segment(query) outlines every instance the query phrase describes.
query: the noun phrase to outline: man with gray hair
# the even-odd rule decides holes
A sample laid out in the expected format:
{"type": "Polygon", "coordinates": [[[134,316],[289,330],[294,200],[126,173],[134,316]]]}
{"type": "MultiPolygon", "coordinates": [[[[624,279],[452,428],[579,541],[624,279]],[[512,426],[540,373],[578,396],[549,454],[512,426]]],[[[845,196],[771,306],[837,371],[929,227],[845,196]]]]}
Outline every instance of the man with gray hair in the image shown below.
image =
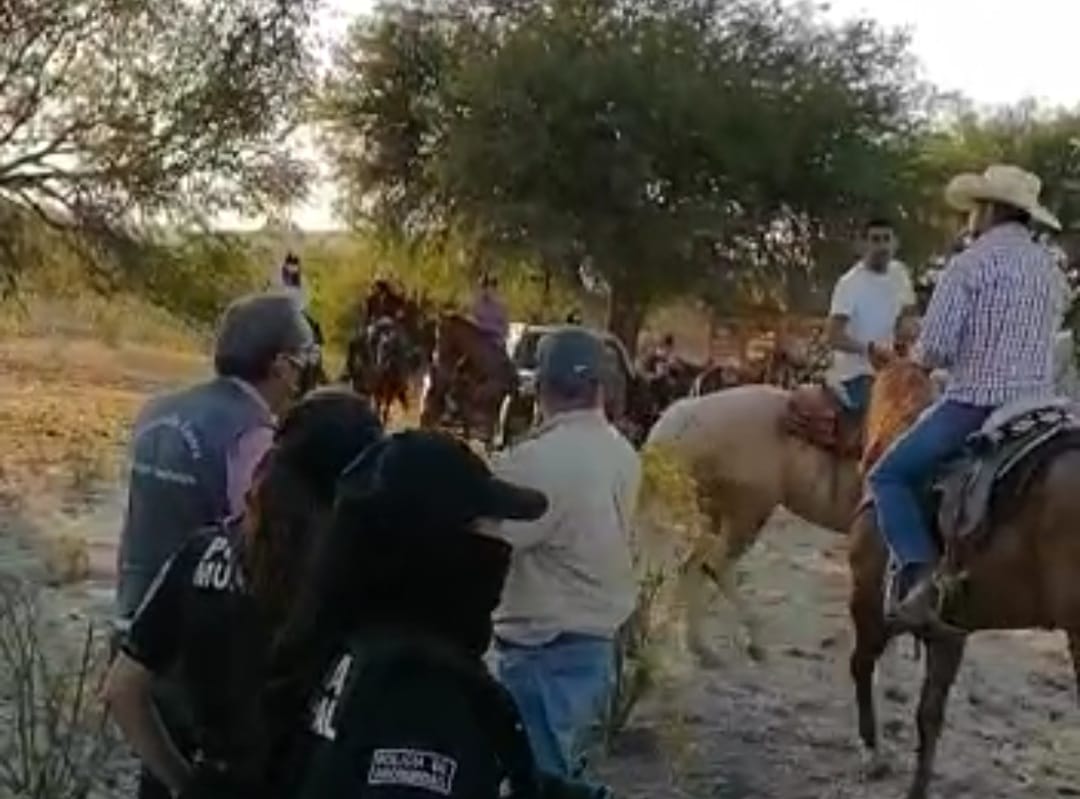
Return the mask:
{"type": "Polygon", "coordinates": [[[510,691],[519,707],[538,765],[549,774],[578,777],[585,734],[600,719],[614,685],[615,635],[634,609],[637,589],[632,564],[630,523],[641,478],[640,459],[625,438],[610,425],[604,414],[605,346],[598,337],[581,327],[564,327],[548,335],[540,344],[537,373],[538,395],[542,422],[533,435],[508,452],[494,467],[500,477],[542,492],[550,502],[546,514],[534,522],[504,522],[499,530],[513,548],[512,561],[501,603],[495,613],[494,667],[498,677],[510,691]]]}
{"type": "MultiPolygon", "coordinates": [[[[125,630],[162,567],[187,539],[201,529],[242,510],[255,468],[273,442],[275,419],[299,394],[315,348],[311,329],[293,299],[283,292],[250,295],[232,303],[221,318],[214,347],[214,377],[202,383],[152,399],[141,411],[135,422],[130,451],[131,463],[128,502],[119,548],[117,593],[118,629],[125,630]]],[[[183,703],[171,698],[167,681],[154,686],[163,721],[179,741],[184,740],[183,703]]],[[[140,777],[139,798],[146,799],[170,796],[165,788],[146,771],[140,777]]]]}
{"type": "Polygon", "coordinates": [[[159,569],[191,533],[241,509],[255,466],[272,442],[275,416],[296,397],[313,347],[312,332],[291,298],[287,294],[269,293],[243,297],[229,306],[220,321],[214,349],[214,377],[205,382],[149,400],[137,417],[132,437],[129,499],[120,541],[117,600],[120,619],[130,619],[159,569]]]}

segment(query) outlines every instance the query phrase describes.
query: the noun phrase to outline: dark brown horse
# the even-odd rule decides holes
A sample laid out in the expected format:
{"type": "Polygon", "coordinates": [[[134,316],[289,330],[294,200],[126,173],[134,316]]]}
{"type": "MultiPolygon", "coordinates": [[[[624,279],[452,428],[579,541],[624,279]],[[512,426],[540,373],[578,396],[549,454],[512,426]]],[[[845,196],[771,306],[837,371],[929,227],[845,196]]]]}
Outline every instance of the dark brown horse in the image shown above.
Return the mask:
{"type": "Polygon", "coordinates": [[[349,340],[343,380],[352,386],[357,392],[370,397],[384,421],[388,421],[392,406],[396,403],[406,412],[409,408],[409,398],[419,377],[426,369],[434,347],[434,323],[424,298],[415,294],[407,296],[384,280],[379,280],[358,310],[356,325],[349,340]]]}
{"type": "Polygon", "coordinates": [[[393,405],[397,403],[406,412],[409,408],[410,375],[417,361],[417,345],[411,341],[404,325],[398,320],[383,318],[358,333],[350,343],[347,358],[347,379],[358,393],[369,397],[384,424],[389,421],[393,405]]]}
{"type": "Polygon", "coordinates": [[[704,370],[696,377],[691,386],[689,396],[698,397],[735,387],[764,381],[757,374],[737,364],[725,363],[709,367],[704,370]]]}
{"type": "MultiPolygon", "coordinates": [[[[946,537],[942,618],[959,631],[953,635],[922,635],[927,659],[917,714],[918,747],[916,769],[908,799],[924,799],[928,792],[948,695],[964,654],[967,634],[983,630],[1056,629],[1066,632],[1074,665],[1080,680],[1080,541],[1075,526],[1080,514],[1080,440],[1071,426],[1066,426],[1016,467],[1023,479],[1004,478],[996,487],[981,534],[962,538],[946,537]]],[[[873,693],[874,670],[890,639],[904,632],[887,624],[883,610],[883,589],[887,568],[887,553],[872,507],[864,503],[852,524],[849,558],[853,581],[850,604],[856,639],[850,667],[856,688],[860,738],[869,755],[877,756],[877,729],[873,693]]],[[[933,393],[928,376],[912,362],[898,361],[881,371],[874,387],[867,424],[867,468],[929,402],[933,393]]]]}
{"type": "Polygon", "coordinates": [[[476,434],[489,445],[494,440],[500,408],[505,397],[517,388],[518,376],[507,353],[467,318],[455,313],[445,313],[439,319],[435,333],[435,354],[429,373],[429,384],[424,397],[421,419],[421,426],[432,427],[445,425],[460,427],[466,439],[476,434]]]}

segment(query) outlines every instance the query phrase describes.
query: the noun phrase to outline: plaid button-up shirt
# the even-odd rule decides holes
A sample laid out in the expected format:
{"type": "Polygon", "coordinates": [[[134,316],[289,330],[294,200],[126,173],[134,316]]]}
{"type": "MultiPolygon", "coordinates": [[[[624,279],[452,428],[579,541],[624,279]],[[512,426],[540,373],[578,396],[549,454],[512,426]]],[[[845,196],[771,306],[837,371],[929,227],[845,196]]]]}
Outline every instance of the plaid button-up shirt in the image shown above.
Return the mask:
{"type": "Polygon", "coordinates": [[[1032,241],[1029,231],[1020,224],[1005,224],[987,231],[966,250],[953,258],[942,274],[926,312],[917,349],[921,361],[929,367],[946,369],[949,377],[944,398],[981,406],[998,406],[1017,400],[1047,398],[1054,396],[1054,341],[1066,308],[1068,284],[1047,248],[1032,241]]]}

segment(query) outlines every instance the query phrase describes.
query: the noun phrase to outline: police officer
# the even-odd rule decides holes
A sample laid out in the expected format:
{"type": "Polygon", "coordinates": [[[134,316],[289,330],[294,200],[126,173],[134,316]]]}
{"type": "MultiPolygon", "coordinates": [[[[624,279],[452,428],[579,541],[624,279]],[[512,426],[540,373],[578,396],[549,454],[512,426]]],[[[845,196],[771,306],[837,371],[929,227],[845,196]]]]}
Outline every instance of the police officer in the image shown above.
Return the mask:
{"type": "Polygon", "coordinates": [[[366,402],[352,392],[326,388],[311,394],[286,415],[274,444],[258,470],[245,515],[220,522],[192,536],[160,572],[125,637],[108,679],[107,698],[123,733],[155,780],[144,781],[140,796],[184,795],[201,798],[257,795],[262,766],[261,690],[270,635],[289,611],[316,523],[329,510],[337,477],[351,460],[382,434],[379,421],[366,402]],[[164,706],[169,726],[162,725],[152,695],[154,680],[169,677],[171,702],[164,706]]]}
{"type": "Polygon", "coordinates": [[[285,796],[315,799],[417,799],[428,796],[492,799],[499,797],[592,796],[537,772],[513,701],[486,670],[482,657],[491,639],[491,613],[499,599],[509,559],[509,546],[482,532],[488,520],[538,518],[547,507],[544,495],[495,479],[483,461],[459,441],[437,432],[411,431],[389,437],[367,451],[343,476],[323,555],[294,624],[287,628],[278,666],[285,687],[277,705],[295,725],[280,762],[282,777],[297,775],[285,796]]]}

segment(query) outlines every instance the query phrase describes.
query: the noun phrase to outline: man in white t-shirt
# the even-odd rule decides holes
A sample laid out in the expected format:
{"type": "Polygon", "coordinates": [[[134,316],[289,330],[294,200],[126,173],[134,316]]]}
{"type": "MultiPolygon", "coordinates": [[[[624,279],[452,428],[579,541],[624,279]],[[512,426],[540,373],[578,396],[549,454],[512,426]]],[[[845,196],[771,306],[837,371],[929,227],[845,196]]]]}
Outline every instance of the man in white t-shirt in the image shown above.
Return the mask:
{"type": "Polygon", "coordinates": [[[916,298],[907,268],[894,257],[897,245],[896,233],[888,220],[872,219],[864,225],[862,242],[862,258],[838,280],[832,296],[827,337],[834,356],[827,380],[847,409],[860,414],[868,405],[873,377],[873,363],[893,351],[898,325],[904,317],[914,312],[916,298]]]}

